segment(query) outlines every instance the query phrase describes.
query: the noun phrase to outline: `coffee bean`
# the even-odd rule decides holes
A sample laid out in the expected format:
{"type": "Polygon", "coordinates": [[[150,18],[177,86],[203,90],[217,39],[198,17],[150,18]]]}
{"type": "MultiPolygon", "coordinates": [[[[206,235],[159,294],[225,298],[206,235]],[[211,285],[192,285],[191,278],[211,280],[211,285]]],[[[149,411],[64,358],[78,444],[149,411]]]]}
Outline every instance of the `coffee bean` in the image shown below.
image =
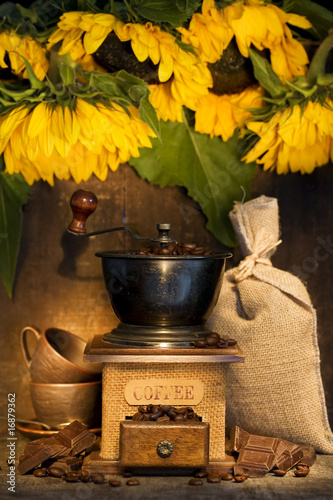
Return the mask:
{"type": "Polygon", "coordinates": [[[200,471],[199,471],[195,473],[195,477],[198,478],[204,478],[208,477],[208,472],[204,470],[200,471]]]}
{"type": "Polygon", "coordinates": [[[220,483],[221,479],[220,475],[216,473],[210,473],[207,477],[207,482],[212,483],[220,483]]]}
{"type": "Polygon", "coordinates": [[[224,340],[220,340],[217,345],[218,348],[224,348],[228,347],[228,342],[224,340]]]}
{"type": "Polygon", "coordinates": [[[166,413],[168,413],[173,407],[170,405],[161,405],[161,410],[166,413]]]}
{"type": "Polygon", "coordinates": [[[214,335],[209,335],[205,338],[207,346],[216,346],[219,342],[219,338],[218,338],[214,335]]]}
{"type": "Polygon", "coordinates": [[[199,486],[203,485],[203,481],[199,478],[193,478],[191,479],[190,479],[188,484],[191,485],[195,486],[199,486]]]}
{"type": "Polygon", "coordinates": [[[98,474],[93,474],[91,477],[91,481],[95,484],[103,484],[105,482],[105,478],[103,474],[97,473],[98,474]]]}
{"type": "Polygon", "coordinates": [[[278,469],[273,469],[273,474],[277,476],[281,477],[285,476],[286,472],[286,471],[278,469]]]}
{"type": "Polygon", "coordinates": [[[180,414],[177,414],[174,419],[174,421],[175,421],[179,422],[184,421],[184,415],[180,414]]]}
{"type": "Polygon", "coordinates": [[[125,483],[129,486],[136,486],[140,484],[139,480],[138,480],[135,478],[130,478],[132,479],[127,479],[129,480],[125,483]]]}
{"type": "Polygon", "coordinates": [[[48,470],[45,468],[38,468],[33,471],[33,475],[36,477],[44,477],[48,476],[48,470]]]}
{"type": "Polygon", "coordinates": [[[48,471],[49,475],[58,478],[60,478],[66,474],[64,470],[58,467],[51,467],[47,469],[49,470],[48,471]]]}
{"type": "Polygon", "coordinates": [[[170,255],[171,253],[171,251],[167,248],[161,248],[159,251],[159,255],[170,255]]]}
{"type": "Polygon", "coordinates": [[[196,248],[196,243],[192,242],[193,243],[182,243],[182,247],[185,249],[190,250],[192,250],[196,248]]]}
{"type": "Polygon", "coordinates": [[[221,476],[221,480],[225,481],[229,481],[233,479],[233,475],[230,473],[223,473],[221,476]]]}
{"type": "Polygon", "coordinates": [[[121,485],[121,481],[117,480],[109,480],[109,482],[110,486],[115,487],[120,487],[121,485]]]}
{"type": "Polygon", "coordinates": [[[308,470],[309,472],[309,466],[306,464],[304,464],[300,463],[296,465],[296,469],[299,470],[308,470]]]}
{"type": "Polygon", "coordinates": [[[157,419],[156,421],[160,423],[166,422],[170,421],[170,417],[166,415],[162,416],[158,418],[157,419]]]}
{"type": "Polygon", "coordinates": [[[235,478],[235,482],[239,483],[244,482],[247,478],[247,476],[245,475],[235,475],[234,480],[235,478]]]}
{"type": "Polygon", "coordinates": [[[69,483],[75,483],[80,481],[80,480],[79,476],[75,475],[68,475],[70,474],[62,476],[62,478],[63,480],[69,483]]]}
{"type": "Polygon", "coordinates": [[[226,339],[226,340],[228,344],[228,346],[233,346],[237,344],[237,340],[233,339],[226,339]]]}
{"type": "Polygon", "coordinates": [[[304,477],[308,475],[309,473],[309,469],[299,469],[294,471],[294,475],[297,477],[304,477]]]}
{"type": "Polygon", "coordinates": [[[131,471],[123,471],[122,475],[123,475],[124,478],[131,478],[133,476],[133,472],[131,471]]]}
{"type": "Polygon", "coordinates": [[[206,340],[202,339],[203,340],[198,340],[194,341],[194,347],[201,348],[207,347],[206,346],[206,340]]]}

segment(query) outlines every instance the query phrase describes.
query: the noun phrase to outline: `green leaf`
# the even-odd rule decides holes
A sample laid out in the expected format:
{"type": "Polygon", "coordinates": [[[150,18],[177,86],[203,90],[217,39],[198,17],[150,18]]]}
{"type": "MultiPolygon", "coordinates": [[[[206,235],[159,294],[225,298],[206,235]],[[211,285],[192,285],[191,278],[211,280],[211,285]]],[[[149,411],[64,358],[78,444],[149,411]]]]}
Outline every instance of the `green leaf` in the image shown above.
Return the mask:
{"type": "Polygon", "coordinates": [[[160,23],[164,22],[169,23],[175,26],[180,26],[190,18],[197,9],[201,2],[198,0],[138,0],[133,3],[133,10],[142,17],[150,21],[160,23]]]}
{"type": "Polygon", "coordinates": [[[261,85],[273,98],[277,98],[281,97],[285,95],[287,91],[286,87],[282,84],[279,78],[276,74],[267,60],[261,56],[255,51],[249,48],[249,54],[253,65],[255,78],[259,81],[261,85]]]}
{"type": "Polygon", "coordinates": [[[333,25],[333,12],[327,9],[323,6],[310,0],[284,0],[283,2],[282,9],[287,12],[292,12],[306,17],[313,27],[305,31],[307,33],[311,33],[316,39],[323,40],[328,34],[333,25]]]}
{"type": "Polygon", "coordinates": [[[160,131],[159,122],[154,108],[149,101],[149,90],[147,84],[143,80],[128,73],[124,69],[114,74],[109,74],[94,72],[86,77],[91,86],[104,92],[104,96],[109,98],[111,101],[116,102],[123,107],[127,107],[133,105],[138,108],[140,117],[153,131],[160,139],[160,131]]]}
{"type": "MultiPolygon", "coordinates": [[[[13,288],[18,254],[20,245],[22,226],[22,206],[27,203],[30,192],[30,188],[24,179],[21,174],[9,174],[2,171],[0,173],[0,276],[7,293],[10,298],[12,297],[13,288]]],[[[1,156],[1,163],[3,166],[3,160],[1,156]]]]}
{"type": "MultiPolygon", "coordinates": [[[[133,166],[140,176],[152,183],[162,186],[181,186],[186,188],[189,196],[199,203],[202,211],[207,217],[207,229],[211,231],[217,240],[230,247],[235,246],[237,242],[228,214],[233,207],[234,201],[241,200],[243,196],[243,188],[249,195],[249,184],[255,175],[255,164],[243,164],[240,160],[241,153],[236,135],[226,142],[217,137],[212,139],[207,135],[196,133],[185,123],[161,122],[161,129],[162,144],[156,138],[152,141],[153,149],[140,149],[140,158],[132,158],[129,163],[133,166]]],[[[186,205],[180,207],[181,215],[189,220],[194,210],[186,205]]]]}

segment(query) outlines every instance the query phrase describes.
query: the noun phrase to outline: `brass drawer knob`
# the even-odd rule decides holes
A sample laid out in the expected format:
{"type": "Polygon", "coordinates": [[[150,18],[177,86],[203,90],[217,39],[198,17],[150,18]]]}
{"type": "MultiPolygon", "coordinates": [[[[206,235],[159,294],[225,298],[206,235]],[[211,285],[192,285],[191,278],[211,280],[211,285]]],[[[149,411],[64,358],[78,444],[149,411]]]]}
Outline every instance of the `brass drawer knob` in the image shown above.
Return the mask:
{"type": "Polygon", "coordinates": [[[173,451],[174,447],[172,443],[170,441],[166,440],[161,440],[157,447],[157,454],[162,458],[166,458],[170,457],[173,451]]]}

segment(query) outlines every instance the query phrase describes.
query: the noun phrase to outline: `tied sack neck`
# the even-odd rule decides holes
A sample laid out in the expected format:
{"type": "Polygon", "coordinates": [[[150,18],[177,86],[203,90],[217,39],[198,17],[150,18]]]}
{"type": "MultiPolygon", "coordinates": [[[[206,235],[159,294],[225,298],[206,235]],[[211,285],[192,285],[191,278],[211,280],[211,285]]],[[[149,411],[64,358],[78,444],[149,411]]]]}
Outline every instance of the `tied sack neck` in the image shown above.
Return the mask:
{"type": "Polygon", "coordinates": [[[265,233],[266,231],[262,228],[256,233],[251,254],[245,257],[245,259],[241,261],[237,269],[234,277],[236,282],[239,282],[247,278],[253,274],[253,270],[257,262],[258,263],[271,266],[273,266],[269,258],[265,257],[270,251],[279,245],[282,241],[281,239],[276,242],[274,235],[265,233]]]}

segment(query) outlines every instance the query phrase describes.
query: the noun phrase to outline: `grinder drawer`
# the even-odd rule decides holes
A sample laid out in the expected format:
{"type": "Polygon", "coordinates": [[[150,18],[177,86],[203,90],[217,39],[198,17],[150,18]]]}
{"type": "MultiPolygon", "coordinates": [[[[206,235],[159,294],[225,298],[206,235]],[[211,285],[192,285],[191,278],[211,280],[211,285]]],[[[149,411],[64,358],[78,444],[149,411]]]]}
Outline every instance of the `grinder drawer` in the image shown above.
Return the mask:
{"type": "Polygon", "coordinates": [[[149,421],[124,421],[120,423],[120,465],[124,467],[207,467],[209,459],[209,424],[200,422],[185,423],[181,422],[177,423],[173,422],[161,423],[149,421]]]}

